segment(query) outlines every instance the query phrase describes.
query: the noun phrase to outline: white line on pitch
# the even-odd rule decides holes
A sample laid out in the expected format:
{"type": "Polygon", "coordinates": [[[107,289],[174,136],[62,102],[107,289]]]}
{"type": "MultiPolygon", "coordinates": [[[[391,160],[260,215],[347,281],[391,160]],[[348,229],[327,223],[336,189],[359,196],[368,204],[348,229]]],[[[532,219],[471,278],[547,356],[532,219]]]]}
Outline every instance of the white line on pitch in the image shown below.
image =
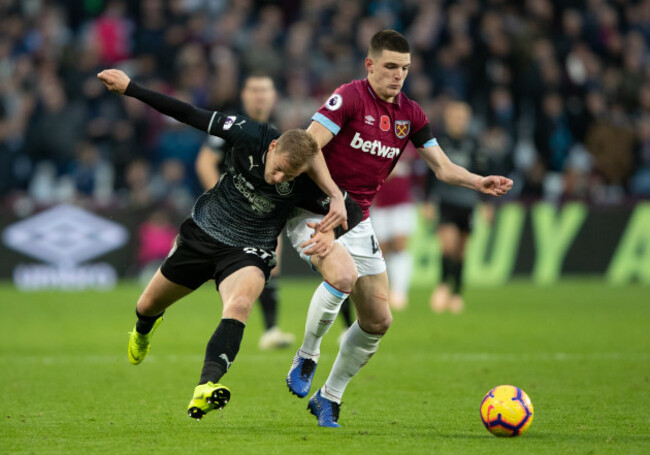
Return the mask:
{"type": "MultiPolygon", "coordinates": [[[[492,362],[557,362],[580,361],[614,361],[618,360],[643,361],[650,361],[650,352],[611,352],[582,354],[557,352],[552,353],[519,354],[497,353],[443,353],[429,354],[413,352],[410,356],[411,359],[438,362],[465,362],[469,363],[492,362]]],[[[11,355],[0,355],[0,364],[37,364],[46,365],[79,364],[127,364],[128,362],[125,355],[81,355],[77,356],[69,355],[11,355]]],[[[146,363],[197,364],[202,362],[204,356],[199,354],[183,355],[172,355],[159,354],[147,356],[146,363]]],[[[260,354],[240,354],[237,358],[238,363],[251,362],[277,362],[277,355],[260,354]]],[[[403,358],[403,356],[392,353],[380,353],[377,355],[387,360],[394,358],[403,358]]],[[[330,355],[323,355],[322,360],[327,361],[330,355]]],[[[292,357],[288,353],[287,362],[292,357]]]]}

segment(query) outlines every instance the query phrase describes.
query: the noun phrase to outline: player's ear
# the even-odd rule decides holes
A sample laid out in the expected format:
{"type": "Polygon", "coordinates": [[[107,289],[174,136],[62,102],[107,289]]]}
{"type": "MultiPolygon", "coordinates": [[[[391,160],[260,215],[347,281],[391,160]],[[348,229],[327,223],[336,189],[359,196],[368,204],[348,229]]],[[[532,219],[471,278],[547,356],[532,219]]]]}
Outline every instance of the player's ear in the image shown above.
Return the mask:
{"type": "Polygon", "coordinates": [[[273,139],[270,143],[268,147],[268,152],[270,153],[274,151],[276,149],[277,145],[277,139],[273,139]]]}
{"type": "Polygon", "coordinates": [[[371,73],[373,72],[374,60],[369,56],[365,58],[365,67],[367,71],[371,73]]]}

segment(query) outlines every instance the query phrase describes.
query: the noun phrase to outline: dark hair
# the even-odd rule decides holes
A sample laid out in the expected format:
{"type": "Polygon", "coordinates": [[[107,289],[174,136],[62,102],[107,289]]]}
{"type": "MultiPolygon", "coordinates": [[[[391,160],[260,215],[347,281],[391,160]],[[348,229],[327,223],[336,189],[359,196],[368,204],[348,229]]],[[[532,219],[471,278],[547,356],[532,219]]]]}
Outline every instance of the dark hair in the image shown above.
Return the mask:
{"type": "Polygon", "coordinates": [[[245,75],[242,81],[242,86],[244,86],[252,79],[269,79],[275,89],[275,83],[274,79],[269,72],[260,69],[258,70],[254,70],[245,75]]]}
{"type": "Polygon", "coordinates": [[[371,39],[368,54],[370,56],[377,56],[384,50],[392,51],[402,53],[410,53],[410,47],[408,42],[404,36],[395,30],[381,30],[374,35],[371,39]]]}
{"type": "Polygon", "coordinates": [[[318,153],[319,147],[316,141],[311,134],[301,129],[291,129],[284,132],[277,140],[277,149],[279,153],[288,155],[288,162],[292,169],[296,170],[302,168],[312,158],[318,153]]]}

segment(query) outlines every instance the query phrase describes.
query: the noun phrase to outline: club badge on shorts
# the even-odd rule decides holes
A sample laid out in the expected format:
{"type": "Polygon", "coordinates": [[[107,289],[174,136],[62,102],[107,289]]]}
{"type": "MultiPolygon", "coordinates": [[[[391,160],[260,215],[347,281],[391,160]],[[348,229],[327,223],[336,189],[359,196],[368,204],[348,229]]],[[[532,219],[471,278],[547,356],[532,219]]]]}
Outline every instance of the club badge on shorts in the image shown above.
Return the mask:
{"type": "Polygon", "coordinates": [[[395,123],[395,132],[396,136],[400,139],[404,139],[409,134],[410,130],[410,123],[412,123],[408,120],[397,120],[393,123],[395,123]]]}

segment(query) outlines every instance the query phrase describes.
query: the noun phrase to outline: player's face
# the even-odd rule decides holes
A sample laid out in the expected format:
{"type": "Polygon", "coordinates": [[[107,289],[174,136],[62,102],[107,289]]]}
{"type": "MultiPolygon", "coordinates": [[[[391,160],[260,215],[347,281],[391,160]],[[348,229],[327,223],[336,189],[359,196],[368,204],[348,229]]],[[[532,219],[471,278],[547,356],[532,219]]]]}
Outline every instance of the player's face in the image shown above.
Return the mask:
{"type": "Polygon", "coordinates": [[[385,101],[392,102],[401,90],[411,64],[411,58],[410,53],[401,53],[393,51],[383,50],[379,56],[375,57],[367,57],[365,62],[368,73],[368,78],[371,85],[379,97],[385,101]]]}
{"type": "Polygon", "coordinates": [[[291,166],[287,158],[288,154],[278,149],[276,141],[274,141],[270,144],[266,159],[264,176],[266,183],[274,185],[293,180],[307,170],[308,165],[306,163],[303,167],[296,169],[291,166]]]}
{"type": "Polygon", "coordinates": [[[270,77],[249,77],[246,81],[241,93],[242,104],[246,114],[254,120],[261,122],[268,121],[276,99],[276,94],[273,82],[270,77]]]}

